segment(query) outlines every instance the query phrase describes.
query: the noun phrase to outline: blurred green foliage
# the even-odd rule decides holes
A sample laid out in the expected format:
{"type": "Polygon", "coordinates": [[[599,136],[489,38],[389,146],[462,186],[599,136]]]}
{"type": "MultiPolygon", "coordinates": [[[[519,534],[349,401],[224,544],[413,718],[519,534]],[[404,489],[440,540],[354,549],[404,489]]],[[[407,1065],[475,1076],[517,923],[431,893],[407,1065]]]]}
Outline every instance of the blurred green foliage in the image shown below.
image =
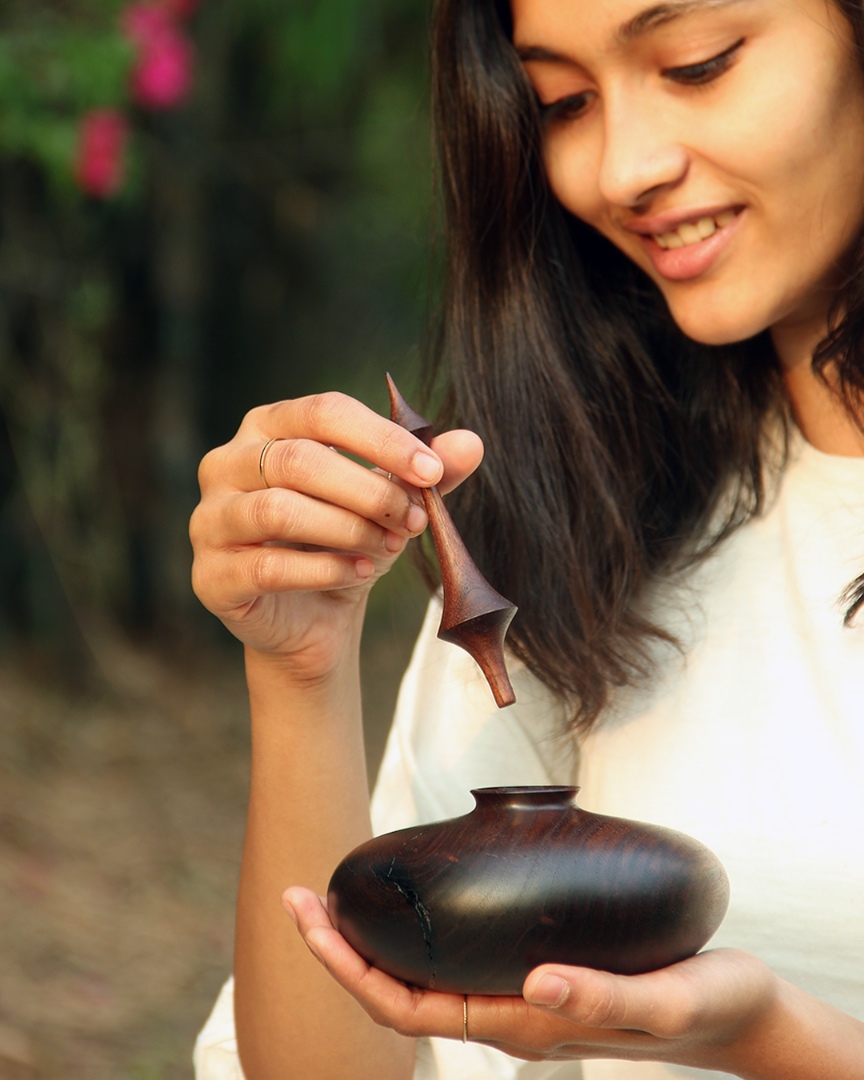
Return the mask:
{"type": "Polygon", "coordinates": [[[127,84],[130,49],[117,29],[122,7],[116,0],[8,0],[0,14],[0,643],[55,648],[79,664],[95,627],[116,626],[166,640],[213,633],[189,591],[186,523],[197,496],[194,471],[203,451],[230,437],[249,406],[338,386],[384,410],[383,372],[392,369],[410,391],[427,308],[431,178],[426,100],[427,7],[410,0],[203,0],[190,25],[197,53],[194,97],[180,110],[150,114],[130,105],[127,84]],[[100,203],[76,192],[71,177],[77,122],[93,106],[120,106],[130,117],[136,162],[134,182],[116,199],[100,203]]]}
{"type": "Polygon", "coordinates": [[[95,0],[89,3],[55,4],[38,2],[10,4],[0,13],[0,149],[6,156],[21,156],[37,162],[57,191],[74,195],[70,165],[75,153],[77,121],[89,109],[125,103],[132,47],[118,31],[119,0],[95,0]]]}

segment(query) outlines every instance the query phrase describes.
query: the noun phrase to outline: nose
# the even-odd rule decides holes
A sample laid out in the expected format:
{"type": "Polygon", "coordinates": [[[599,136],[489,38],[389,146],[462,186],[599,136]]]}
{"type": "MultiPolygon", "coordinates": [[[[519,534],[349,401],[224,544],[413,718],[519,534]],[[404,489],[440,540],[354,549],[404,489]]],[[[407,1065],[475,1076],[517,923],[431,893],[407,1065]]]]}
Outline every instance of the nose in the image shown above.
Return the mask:
{"type": "Polygon", "coordinates": [[[627,99],[606,101],[604,111],[603,148],[598,180],[600,192],[603,198],[614,205],[637,209],[648,207],[657,194],[680,183],[686,175],[689,167],[689,153],[678,137],[667,117],[629,94],[627,99]]]}

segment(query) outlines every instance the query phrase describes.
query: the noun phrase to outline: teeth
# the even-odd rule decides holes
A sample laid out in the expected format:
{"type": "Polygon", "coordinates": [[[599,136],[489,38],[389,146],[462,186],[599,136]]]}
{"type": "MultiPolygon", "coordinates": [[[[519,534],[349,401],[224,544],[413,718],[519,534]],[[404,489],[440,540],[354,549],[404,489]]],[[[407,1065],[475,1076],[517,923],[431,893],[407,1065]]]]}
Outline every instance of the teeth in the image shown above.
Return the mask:
{"type": "Polygon", "coordinates": [[[707,217],[700,220],[696,227],[700,239],[705,239],[712,235],[717,230],[717,226],[712,218],[707,217]]]}
{"type": "Polygon", "coordinates": [[[679,236],[686,246],[699,242],[702,238],[699,228],[695,225],[691,224],[682,224],[677,231],[679,236]]]}
{"type": "Polygon", "coordinates": [[[728,209],[715,217],[705,217],[694,223],[684,223],[674,231],[663,234],[655,235],[654,239],[659,246],[666,250],[674,250],[697,243],[711,236],[718,230],[730,224],[736,218],[736,212],[728,209]]]}

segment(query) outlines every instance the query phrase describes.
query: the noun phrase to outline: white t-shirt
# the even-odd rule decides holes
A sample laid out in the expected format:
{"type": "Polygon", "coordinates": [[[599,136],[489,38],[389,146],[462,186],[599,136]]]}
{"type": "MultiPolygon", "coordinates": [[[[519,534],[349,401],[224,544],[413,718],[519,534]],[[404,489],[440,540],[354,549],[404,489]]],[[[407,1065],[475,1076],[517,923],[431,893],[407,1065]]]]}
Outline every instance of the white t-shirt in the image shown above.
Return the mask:
{"type": "MultiPolygon", "coordinates": [[[[402,687],[373,802],[373,821],[378,833],[470,811],[472,787],[579,782],[585,809],[671,826],[703,841],[721,857],[732,883],[729,915],[710,945],[733,945],[759,955],[784,978],[864,1021],[864,628],[843,628],[839,596],[864,567],[864,460],[826,456],[799,440],[770,510],[732,535],[674,596],[668,620],[686,648],[664,650],[653,686],[624,693],[580,749],[562,732],[565,710],[519,666],[512,672],[518,703],[500,712],[470,657],[435,638],[438,612],[432,605],[402,687]]],[[[433,1038],[422,1041],[414,1080],[706,1080],[723,1075],[650,1062],[525,1063],[478,1045],[433,1038]]],[[[229,981],[195,1047],[197,1080],[239,1080],[229,981]]]]}

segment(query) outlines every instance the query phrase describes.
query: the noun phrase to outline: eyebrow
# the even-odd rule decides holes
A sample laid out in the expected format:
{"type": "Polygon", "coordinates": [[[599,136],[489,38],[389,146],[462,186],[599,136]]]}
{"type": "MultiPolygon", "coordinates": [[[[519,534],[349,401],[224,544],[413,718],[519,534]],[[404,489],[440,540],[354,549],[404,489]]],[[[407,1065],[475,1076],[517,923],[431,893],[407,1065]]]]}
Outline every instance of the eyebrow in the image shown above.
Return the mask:
{"type": "MultiPolygon", "coordinates": [[[[620,26],[615,34],[615,42],[619,47],[624,46],[662,26],[691,14],[706,10],[728,7],[747,0],[666,0],[640,12],[620,26]]],[[[567,61],[568,57],[541,46],[517,47],[517,54],[522,61],[549,61],[554,62],[567,61]]]]}
{"type": "Polygon", "coordinates": [[[744,0],[667,0],[641,12],[623,24],[616,33],[616,39],[619,45],[627,44],[634,39],[644,35],[657,28],[682,17],[699,11],[727,7],[744,0]]]}

